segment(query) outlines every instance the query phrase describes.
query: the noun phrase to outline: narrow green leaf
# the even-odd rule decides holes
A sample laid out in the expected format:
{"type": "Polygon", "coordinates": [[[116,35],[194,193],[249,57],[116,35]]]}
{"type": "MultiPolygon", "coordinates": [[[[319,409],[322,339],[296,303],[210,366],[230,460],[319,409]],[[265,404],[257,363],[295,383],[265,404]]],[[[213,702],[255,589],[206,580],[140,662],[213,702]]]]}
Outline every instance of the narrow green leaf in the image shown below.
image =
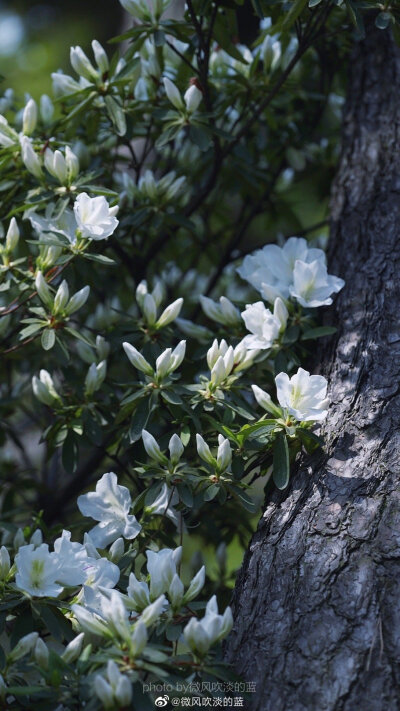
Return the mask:
{"type": "Polygon", "coordinates": [[[319,437],[309,430],[300,427],[296,429],[296,434],[303,444],[307,452],[311,454],[312,453],[323,445],[323,439],[319,437]]]}
{"type": "Polygon", "coordinates": [[[106,96],[105,101],[108,113],[111,120],[118,135],[121,136],[125,135],[127,128],[126,124],[126,120],[124,112],[122,108],[119,104],[114,98],[110,96],[106,96]]]}
{"type": "Polygon", "coordinates": [[[332,335],[338,331],[335,327],[325,326],[308,330],[308,331],[304,332],[301,338],[302,341],[315,339],[320,338],[326,336],[332,335]]]}
{"type": "Polygon", "coordinates": [[[141,400],[132,416],[129,431],[129,436],[131,444],[139,440],[141,436],[143,428],[145,428],[150,415],[150,411],[148,399],[146,398],[141,400]]]}
{"type": "Polygon", "coordinates": [[[309,0],[295,0],[285,18],[282,25],[282,29],[286,30],[290,28],[295,22],[306,5],[309,0]]]}

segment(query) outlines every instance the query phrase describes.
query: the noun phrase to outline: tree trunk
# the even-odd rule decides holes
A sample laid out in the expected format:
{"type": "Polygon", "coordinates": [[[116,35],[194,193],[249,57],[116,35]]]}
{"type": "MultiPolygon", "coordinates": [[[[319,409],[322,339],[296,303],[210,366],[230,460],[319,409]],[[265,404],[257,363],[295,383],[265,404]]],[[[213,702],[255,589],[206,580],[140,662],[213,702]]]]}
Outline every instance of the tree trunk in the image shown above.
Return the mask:
{"type": "Polygon", "coordinates": [[[258,684],[249,707],[254,711],[394,711],[400,708],[400,238],[400,54],[389,34],[370,27],[366,40],[356,46],[349,68],[348,98],[345,110],[342,155],[332,195],[332,228],[329,250],[330,271],[346,279],[346,285],[329,314],[339,331],[321,350],[322,371],[328,379],[332,404],[324,428],[325,452],[302,462],[286,493],[274,492],[246,555],[234,595],[235,626],[227,646],[227,657],[245,678],[258,684]]]}

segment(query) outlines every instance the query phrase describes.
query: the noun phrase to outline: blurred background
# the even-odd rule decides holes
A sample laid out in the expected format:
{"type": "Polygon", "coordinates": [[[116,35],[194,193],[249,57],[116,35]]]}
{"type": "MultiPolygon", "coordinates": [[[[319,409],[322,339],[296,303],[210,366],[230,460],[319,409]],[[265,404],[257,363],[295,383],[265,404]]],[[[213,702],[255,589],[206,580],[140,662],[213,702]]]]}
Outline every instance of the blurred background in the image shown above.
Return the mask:
{"type": "Polygon", "coordinates": [[[53,0],[46,2],[39,2],[23,0],[0,1],[0,73],[2,80],[1,91],[11,86],[21,98],[27,90],[36,99],[43,93],[51,94],[51,84],[50,73],[60,68],[70,74],[69,55],[69,46],[80,44],[85,50],[89,50],[91,41],[94,37],[104,44],[113,36],[122,31],[125,14],[118,0],[53,0]]]}

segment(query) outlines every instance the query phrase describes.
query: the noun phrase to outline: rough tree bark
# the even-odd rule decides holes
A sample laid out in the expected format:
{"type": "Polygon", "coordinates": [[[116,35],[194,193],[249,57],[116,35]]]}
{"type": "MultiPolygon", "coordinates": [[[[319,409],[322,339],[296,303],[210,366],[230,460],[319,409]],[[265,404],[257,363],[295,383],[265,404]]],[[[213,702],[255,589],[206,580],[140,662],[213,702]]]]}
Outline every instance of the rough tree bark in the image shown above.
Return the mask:
{"type": "Polygon", "coordinates": [[[344,119],[342,156],[332,195],[332,228],[329,251],[330,270],[347,281],[332,313],[339,332],[322,350],[322,371],[329,380],[332,403],[324,429],[326,452],[302,463],[286,493],[274,492],[247,553],[238,581],[234,598],[235,626],[227,646],[227,657],[244,677],[258,684],[249,708],[255,711],[394,711],[400,708],[400,268],[400,54],[388,33],[372,29],[355,49],[349,68],[349,87],[344,119]]]}

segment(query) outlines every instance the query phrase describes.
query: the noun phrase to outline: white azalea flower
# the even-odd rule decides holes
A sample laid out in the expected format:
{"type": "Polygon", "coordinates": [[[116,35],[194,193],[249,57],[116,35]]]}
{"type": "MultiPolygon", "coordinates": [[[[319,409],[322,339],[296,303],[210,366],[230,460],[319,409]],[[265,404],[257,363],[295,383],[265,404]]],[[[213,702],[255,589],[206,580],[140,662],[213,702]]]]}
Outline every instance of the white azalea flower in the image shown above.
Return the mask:
{"type": "Polygon", "coordinates": [[[24,217],[29,219],[32,226],[38,234],[47,233],[60,234],[66,237],[71,244],[75,244],[76,240],[76,236],[77,224],[72,210],[65,209],[62,214],[55,219],[47,214],[45,217],[39,215],[34,211],[27,211],[24,215],[24,217]]]}
{"type": "Polygon", "coordinates": [[[230,632],[233,624],[233,620],[231,608],[227,607],[223,615],[219,614],[215,594],[206,605],[206,614],[201,620],[191,619],[184,629],[183,633],[186,641],[191,650],[197,655],[202,657],[207,653],[211,646],[224,637],[230,632]]]}
{"type": "Polygon", "coordinates": [[[62,592],[63,588],[56,583],[60,573],[60,569],[56,554],[49,552],[49,548],[47,544],[42,544],[35,548],[34,544],[29,544],[20,547],[18,553],[15,557],[15,564],[17,568],[17,573],[15,579],[17,587],[35,597],[56,597],[62,592]]]}
{"type": "Polygon", "coordinates": [[[109,660],[107,664],[107,669],[106,674],[107,680],[99,674],[96,675],[94,681],[94,689],[104,708],[107,709],[112,709],[129,706],[132,699],[132,686],[128,677],[120,673],[118,667],[114,661],[109,660]]]}
{"type": "Polygon", "coordinates": [[[127,539],[133,539],[139,534],[141,527],[134,515],[128,515],[132,503],[129,491],[126,487],[118,485],[116,473],[111,472],[103,475],[96,485],[96,491],[78,497],[78,507],[83,515],[88,516],[99,522],[90,532],[90,537],[96,547],[103,548],[115,541],[118,537],[122,536],[127,539]]]}
{"type": "Polygon", "coordinates": [[[308,263],[298,260],[296,260],[293,274],[293,286],[290,287],[290,293],[302,306],[314,308],[320,306],[332,304],[332,300],[331,295],[340,291],[344,285],[344,280],[338,277],[328,274],[326,266],[322,261],[318,260],[308,263]]]}
{"type": "Polygon", "coordinates": [[[71,532],[63,530],[61,536],[54,543],[54,550],[57,555],[57,559],[60,566],[60,571],[56,580],[64,585],[78,585],[83,584],[87,577],[85,570],[85,566],[89,559],[86,547],[78,542],[71,542],[71,532]]]}
{"type": "Polygon", "coordinates": [[[290,287],[293,282],[293,272],[296,260],[301,260],[308,263],[317,260],[325,264],[325,254],[322,250],[309,247],[307,241],[303,238],[290,237],[282,248],[274,244],[270,244],[252,254],[245,257],[242,264],[237,270],[238,274],[260,292],[266,300],[272,303],[279,296],[285,299],[290,296],[290,287]]]}
{"type": "Polygon", "coordinates": [[[264,303],[260,301],[253,304],[247,305],[245,310],[242,313],[242,317],[245,323],[247,329],[252,334],[242,338],[241,345],[249,349],[260,349],[258,350],[270,349],[278,338],[281,330],[282,324],[278,317],[265,307],[264,303]]]}
{"type": "Polygon", "coordinates": [[[275,379],[279,404],[291,415],[300,421],[318,421],[322,420],[326,417],[329,401],[326,397],[327,387],[327,381],[323,376],[317,375],[312,375],[306,370],[299,368],[297,373],[290,378],[287,374],[283,372],[277,375],[275,379]]]}
{"type": "Polygon", "coordinates": [[[95,240],[100,240],[105,239],[113,234],[119,223],[115,216],[116,212],[116,208],[110,208],[105,196],[99,196],[91,198],[85,192],[78,195],[74,205],[74,212],[78,228],[83,236],[95,240]]]}
{"type": "Polygon", "coordinates": [[[106,558],[100,557],[96,559],[89,557],[84,565],[85,581],[85,589],[89,587],[94,589],[99,588],[109,589],[114,587],[118,582],[120,575],[120,570],[118,566],[106,558]]]}
{"type": "Polygon", "coordinates": [[[146,550],[147,560],[147,567],[150,577],[150,596],[151,600],[158,598],[161,594],[166,592],[171,584],[175,574],[177,573],[176,567],[180,562],[182,551],[182,546],[174,549],[162,549],[158,552],[146,550]]]}
{"type": "Polygon", "coordinates": [[[130,573],[129,578],[129,582],[127,590],[128,597],[130,598],[130,606],[133,602],[133,609],[140,612],[145,608],[151,603],[150,596],[150,592],[149,587],[147,583],[143,581],[139,581],[136,577],[134,573],[130,573]]]}

